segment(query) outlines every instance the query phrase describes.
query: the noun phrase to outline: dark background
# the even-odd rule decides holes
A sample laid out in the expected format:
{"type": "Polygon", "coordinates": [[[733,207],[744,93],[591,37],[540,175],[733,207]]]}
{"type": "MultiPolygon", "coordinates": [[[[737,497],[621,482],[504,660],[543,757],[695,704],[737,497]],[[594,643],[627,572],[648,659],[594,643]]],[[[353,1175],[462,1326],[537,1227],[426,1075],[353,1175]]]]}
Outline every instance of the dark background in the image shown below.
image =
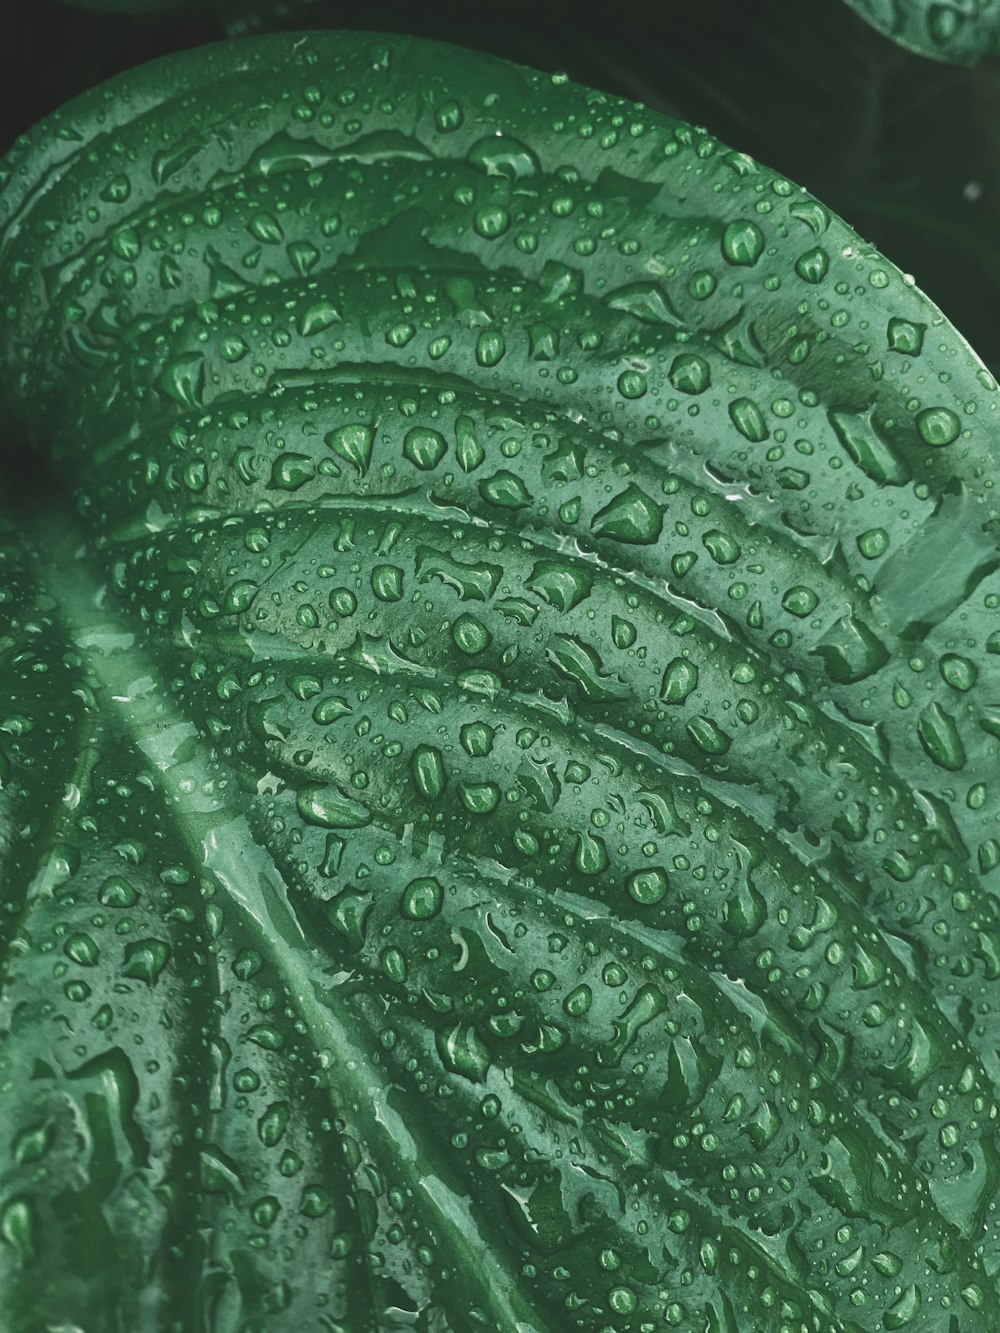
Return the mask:
{"type": "Polygon", "coordinates": [[[971,69],[946,66],[902,51],[866,25],[840,0],[661,0],[641,14],[608,0],[601,4],[502,6],[487,0],[432,4],[322,0],[209,0],[154,17],[114,17],[62,5],[56,0],[1,0],[0,152],[36,119],[88,86],[151,57],[236,33],[274,27],[342,27],[416,33],[480,49],[633,98],[693,122],[807,187],[848,221],[932,296],[990,366],[1000,370],[1000,69],[998,60],[971,69]]]}

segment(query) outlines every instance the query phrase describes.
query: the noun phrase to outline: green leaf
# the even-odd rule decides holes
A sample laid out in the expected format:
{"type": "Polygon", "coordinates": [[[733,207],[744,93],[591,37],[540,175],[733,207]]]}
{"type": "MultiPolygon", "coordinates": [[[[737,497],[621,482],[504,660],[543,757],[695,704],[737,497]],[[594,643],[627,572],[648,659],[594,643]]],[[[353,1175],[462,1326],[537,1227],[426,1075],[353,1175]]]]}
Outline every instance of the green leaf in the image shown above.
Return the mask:
{"type": "Polygon", "coordinates": [[[939,60],[970,64],[1000,51],[1000,3],[996,0],[847,0],[848,4],[879,30],[909,50],[939,60]]]}
{"type": "Polygon", "coordinates": [[[1000,912],[995,897],[999,559],[994,489],[997,386],[967,345],[916,287],[809,194],[695,128],[621,100],[450,47],[354,34],[294,34],[209,47],[156,63],[85,95],[35,128],[0,167],[0,358],[10,419],[53,478],[2,532],[0,647],[9,702],[0,718],[3,932],[0,1284],[9,1328],[460,1329],[806,1328],[851,1333],[935,1318],[972,1333],[995,1303],[1000,912]]]}

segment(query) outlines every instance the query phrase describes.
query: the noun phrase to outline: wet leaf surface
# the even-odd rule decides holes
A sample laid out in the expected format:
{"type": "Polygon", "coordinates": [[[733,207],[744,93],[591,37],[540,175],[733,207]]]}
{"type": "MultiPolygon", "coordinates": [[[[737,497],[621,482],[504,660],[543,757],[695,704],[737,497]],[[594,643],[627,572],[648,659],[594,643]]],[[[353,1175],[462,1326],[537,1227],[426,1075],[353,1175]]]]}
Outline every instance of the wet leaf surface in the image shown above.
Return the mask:
{"type": "Polygon", "coordinates": [[[171,58],[87,93],[21,139],[0,167],[1,364],[13,439],[49,461],[50,498],[14,506],[2,540],[0,643],[9,698],[0,725],[0,841],[4,883],[2,1276],[12,1330],[74,1320],[89,1329],[743,1329],[766,1312],[766,1328],[977,1330],[998,1298],[996,1103],[1000,907],[995,896],[999,591],[993,377],[925,295],[810,194],[690,124],[550,76],[420,41],[318,34],[251,39],[171,58]]]}

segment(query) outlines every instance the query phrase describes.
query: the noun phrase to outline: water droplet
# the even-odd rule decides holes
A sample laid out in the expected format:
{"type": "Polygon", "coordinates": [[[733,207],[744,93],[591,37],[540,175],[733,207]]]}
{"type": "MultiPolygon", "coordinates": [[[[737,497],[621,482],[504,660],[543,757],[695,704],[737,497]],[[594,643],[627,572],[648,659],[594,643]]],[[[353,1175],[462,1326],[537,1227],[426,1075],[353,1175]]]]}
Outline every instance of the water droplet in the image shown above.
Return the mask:
{"type": "Polygon", "coordinates": [[[443,890],[439,881],[433,877],[421,877],[410,881],[403,893],[400,909],[403,915],[413,920],[426,920],[436,915],[441,909],[443,902],[443,890]]]}
{"type": "Polygon", "coordinates": [[[751,267],[756,264],[764,248],[764,239],[760,228],[750,220],[740,220],[729,223],[724,231],[721,242],[722,253],[727,262],[734,265],[751,267]]]}
{"type": "Polygon", "coordinates": [[[795,270],[802,279],[811,284],[818,284],[822,282],[827,274],[829,266],[829,257],[824,249],[817,247],[803,254],[795,261],[795,270]]]}
{"type": "Polygon", "coordinates": [[[479,491],[483,499],[502,508],[517,509],[528,506],[532,501],[532,497],[522,479],[511,471],[501,470],[479,484],[479,491]]]}
{"type": "Polygon", "coordinates": [[[799,618],[804,618],[813,612],[818,605],[819,599],[815,591],[804,585],[794,585],[786,590],[782,598],[782,605],[786,611],[799,618]]]}
{"type": "Polygon", "coordinates": [[[439,1058],[446,1069],[475,1082],[484,1081],[491,1063],[490,1054],[475,1029],[469,1024],[460,1024],[448,1030],[437,1030],[436,1042],[439,1058]]]}
{"type": "Polygon", "coordinates": [[[724,923],[728,932],[739,939],[750,938],[760,929],[767,917],[767,904],[762,894],[747,879],[741,879],[737,883],[734,895],[726,900],[724,911],[724,923]]]}
{"type": "Polygon", "coordinates": [[[510,216],[506,210],[500,207],[490,207],[479,210],[476,215],[474,221],[474,227],[477,233],[486,239],[495,239],[505,234],[510,225],[510,216]]]}
{"type": "Polygon", "coordinates": [[[302,337],[310,337],[329,328],[341,318],[339,311],[329,300],[319,299],[306,304],[298,313],[296,319],[296,329],[302,337]]]}
{"type": "Polygon", "coordinates": [[[545,658],[564,676],[573,682],[587,699],[602,700],[623,697],[626,692],[619,678],[606,672],[599,654],[590,646],[574,636],[559,634],[553,636],[545,650],[545,658]]]}
{"type": "Polygon", "coordinates": [[[203,142],[192,137],[180,141],[156,152],[153,156],[151,165],[153,181],[158,185],[162,185],[172,176],[181,170],[205,146],[203,142]]]}
{"type": "Polygon", "coordinates": [[[492,641],[492,635],[480,621],[470,614],[466,613],[456,619],[451,628],[452,639],[461,651],[470,655],[475,655],[484,651],[492,641]]]}
{"type": "Polygon", "coordinates": [[[379,958],[385,975],[398,984],[402,984],[406,981],[408,974],[408,967],[405,954],[397,948],[389,946],[381,951],[379,958]]]}
{"type": "Polygon", "coordinates": [[[297,240],[290,243],[286,248],[291,265],[300,276],[305,277],[316,265],[321,257],[320,252],[311,242],[303,240],[297,240]]]}
{"type": "Polygon", "coordinates": [[[978,679],[978,670],[974,663],[965,657],[951,653],[943,655],[939,664],[941,676],[950,686],[956,690],[964,692],[972,689],[978,679]]]}
{"type": "Polygon", "coordinates": [[[375,434],[370,427],[362,423],[349,423],[341,426],[325,435],[325,442],[333,452],[352,464],[360,475],[366,473],[370,463],[375,434]]]}
{"type": "Polygon", "coordinates": [[[608,1294],[608,1305],[611,1311],[617,1314],[627,1315],[634,1313],[638,1306],[638,1299],[635,1293],[631,1288],[620,1286],[612,1288],[608,1294]]]}
{"type": "Polygon", "coordinates": [[[735,563],[742,555],[741,547],[731,535],[719,529],[710,529],[703,534],[702,541],[715,563],[719,565],[727,565],[735,563]]]}
{"type": "Polygon", "coordinates": [[[742,397],[732,401],[729,406],[729,415],[737,430],[748,440],[753,443],[759,443],[768,439],[770,434],[759,406],[750,398],[742,397]]]}
{"type": "Polygon", "coordinates": [[[314,478],[314,462],[309,456],[296,453],[285,453],[276,458],[273,463],[269,482],[270,488],[294,492],[314,478]]]}
{"type": "Polygon", "coordinates": [[[679,391],[693,395],[701,394],[710,386],[711,380],[710,368],[704,358],[692,353],[684,353],[675,357],[668,372],[668,378],[672,386],[679,391]]]}
{"type": "Polygon", "coordinates": [[[463,748],[470,757],[479,758],[487,756],[492,750],[495,732],[493,728],[484,722],[465,723],[460,730],[460,740],[463,748]]]}
{"type": "Polygon", "coordinates": [[[861,554],[868,559],[876,559],[886,552],[889,545],[889,536],[886,530],[882,528],[873,528],[862,533],[856,538],[856,543],[861,554]]]}
{"type": "Polygon", "coordinates": [[[142,243],[138,233],[133,227],[123,227],[112,237],[112,249],[117,257],[128,263],[134,262],[139,256],[142,250],[142,243]]]}
{"type": "Polygon", "coordinates": [[[121,876],[114,875],[106,878],[98,894],[99,901],[104,907],[124,909],[132,907],[138,902],[139,896],[135,888],[128,880],[121,876]]]}
{"type": "Polygon", "coordinates": [[[837,620],[810,651],[819,656],[830,679],[841,684],[855,683],[873,674],[889,661],[890,653],[866,624],[855,617],[845,616],[837,620]]]}
{"type": "Polygon", "coordinates": [[[627,879],[626,888],[629,896],[638,903],[645,906],[654,905],[665,897],[669,883],[666,871],[661,867],[650,867],[635,872],[627,879]]]}
{"type": "Polygon", "coordinates": [[[921,411],[917,417],[917,426],[922,439],[931,446],[942,447],[951,443],[960,435],[961,427],[958,416],[946,407],[938,407],[921,411]]]}
{"type": "Polygon", "coordinates": [[[563,1007],[566,1013],[574,1017],[579,1017],[586,1013],[591,1007],[593,995],[590,985],[582,983],[567,994],[563,1002],[563,1007]]]}
{"type": "Polygon", "coordinates": [[[505,176],[511,179],[518,179],[535,175],[540,171],[538,156],[526,145],[513,137],[497,134],[479,140],[467,151],[467,160],[490,176],[505,176]]]}
{"type": "Polygon", "coordinates": [[[343,716],[348,715],[353,711],[344,697],[336,696],[328,696],[318,702],[312,712],[313,720],[324,726],[331,724],[343,716]]]}
{"type": "Polygon", "coordinates": [[[402,321],[392,326],[385,334],[385,342],[397,350],[405,348],[416,335],[416,327],[408,321],[402,321]]]}
{"type": "Polygon", "coordinates": [[[645,323],[655,325],[674,325],[680,322],[680,318],[674,310],[662,288],[655,283],[641,282],[619,288],[605,297],[605,302],[610,308],[622,311],[645,323]]]}
{"type": "Polygon", "coordinates": [[[277,220],[271,215],[264,211],[259,211],[252,216],[247,224],[247,230],[258,241],[268,244],[278,244],[284,237],[283,231],[277,220]]]}
{"type": "Polygon", "coordinates": [[[574,860],[575,866],[579,873],[585,876],[592,876],[602,873],[609,864],[606,846],[602,838],[585,830],[578,834],[574,860]]]}
{"type": "Polygon", "coordinates": [[[94,939],[88,934],[80,932],[72,935],[64,942],[63,950],[67,957],[80,966],[91,967],[96,966],[100,957],[100,951],[94,939]]]}
{"type": "Polygon", "coordinates": [[[542,560],[536,564],[528,580],[528,586],[541,595],[547,603],[564,612],[569,612],[589,596],[593,582],[592,576],[583,570],[558,561],[542,560]]]}
{"type": "Polygon", "coordinates": [[[617,383],[618,391],[627,399],[636,399],[645,395],[647,391],[647,381],[645,375],[635,370],[627,370],[619,376],[617,383]]]}
{"type": "Polygon", "coordinates": [[[454,99],[448,99],[438,105],[434,112],[436,126],[439,132],[443,134],[452,132],[460,128],[464,122],[464,113],[460,103],[454,99]]]}
{"type": "Polygon", "coordinates": [[[27,1164],[41,1159],[48,1151],[52,1144],[55,1134],[53,1125],[46,1123],[29,1126],[18,1131],[14,1136],[12,1146],[14,1158],[20,1164],[27,1164]]]}
{"type": "Polygon", "coordinates": [[[454,589],[462,599],[486,601],[492,597],[502,576],[502,568],[485,562],[465,563],[433,548],[422,546],[417,548],[416,557],[417,578],[422,584],[434,578],[454,589]]]}
{"type": "Polygon", "coordinates": [[[122,971],[124,976],[139,980],[149,985],[154,985],[165,968],[170,957],[170,948],[165,942],[151,937],[132,943],[126,947],[124,965],[122,971]]]}
{"type": "Polygon", "coordinates": [[[445,772],[442,754],[438,748],[426,745],[416,747],[411,756],[410,766],[414,781],[418,789],[425,798],[436,801],[445,787],[445,772]]]}
{"type": "Polygon", "coordinates": [[[660,697],[668,704],[682,704],[697,687],[699,675],[697,667],[687,659],[678,657],[672,660],[665,669],[660,690],[660,697]]]}
{"type": "Polygon", "coordinates": [[[467,416],[460,416],[456,422],[456,456],[461,467],[467,473],[475,470],[482,462],[485,457],[485,451],[475,435],[475,424],[472,418],[467,416]]]}
{"type": "Polygon", "coordinates": [[[925,751],[934,763],[951,772],[961,771],[966,762],[966,754],[957,725],[953,717],[942,709],[938,703],[932,702],[921,711],[918,722],[918,736],[925,751]]]}
{"type": "Polygon", "coordinates": [[[897,317],[893,317],[889,320],[887,328],[887,340],[889,349],[907,355],[916,356],[921,354],[926,326],[897,317]]]}
{"type": "Polygon", "coordinates": [[[478,364],[485,368],[490,368],[499,364],[506,352],[505,340],[501,331],[497,330],[484,330],[478,337],[476,349],[476,359],[478,364]]]}
{"type": "Polygon", "coordinates": [[[702,716],[697,716],[689,721],[686,728],[693,741],[704,753],[714,756],[721,756],[727,752],[731,744],[731,738],[709,718],[702,716]]]}
{"type": "Polygon", "coordinates": [[[899,1330],[910,1324],[920,1311],[922,1304],[922,1298],[920,1288],[914,1284],[910,1284],[903,1292],[899,1298],[885,1313],[883,1319],[884,1329],[892,1331],[899,1330]]]}
{"type": "Polygon", "coordinates": [[[273,1148],[280,1142],[286,1131],[291,1117],[291,1107],[287,1101],[279,1101],[269,1105],[257,1122],[258,1134],[262,1143],[268,1148],[273,1148]]]}
{"type": "Polygon", "coordinates": [[[22,1266],[26,1266],[36,1257],[35,1236],[35,1221],[32,1206],[26,1197],[13,1197],[0,1210],[0,1237],[13,1248],[22,1266]]]}
{"type": "Polygon", "coordinates": [[[344,795],[336,786],[306,786],[298,792],[296,800],[299,814],[305,822],[326,828],[361,828],[371,823],[372,816],[369,810],[357,801],[344,795]]]}
{"type": "Polygon", "coordinates": [[[460,797],[464,806],[472,813],[479,815],[486,815],[491,813],[495,810],[501,799],[501,793],[499,788],[495,783],[489,782],[477,783],[465,782],[460,785],[460,797]]]}
{"type": "Polygon", "coordinates": [[[158,382],[158,387],[170,398],[185,407],[193,409],[201,406],[205,382],[205,357],[200,353],[195,352],[182,355],[168,362],[158,382]]]}
{"type": "Polygon", "coordinates": [[[403,570],[394,565],[381,564],[373,567],[370,579],[370,583],[373,593],[377,599],[386,602],[396,602],[402,599],[403,593],[403,570]]]}
{"type": "Polygon", "coordinates": [[[433,429],[425,427],[415,427],[406,434],[403,446],[403,455],[418,468],[422,470],[432,470],[440,463],[447,450],[446,441],[441,433],[433,429]]]}
{"type": "Polygon", "coordinates": [[[597,537],[608,537],[621,542],[633,544],[651,544],[657,541],[662,531],[663,508],[636,486],[631,484],[625,490],[615,497],[592,518],[591,529],[597,537]]]}
{"type": "Polygon", "coordinates": [[[633,646],[637,638],[637,630],[634,623],[618,616],[612,616],[612,639],[616,647],[623,650],[627,650],[633,646]]]}

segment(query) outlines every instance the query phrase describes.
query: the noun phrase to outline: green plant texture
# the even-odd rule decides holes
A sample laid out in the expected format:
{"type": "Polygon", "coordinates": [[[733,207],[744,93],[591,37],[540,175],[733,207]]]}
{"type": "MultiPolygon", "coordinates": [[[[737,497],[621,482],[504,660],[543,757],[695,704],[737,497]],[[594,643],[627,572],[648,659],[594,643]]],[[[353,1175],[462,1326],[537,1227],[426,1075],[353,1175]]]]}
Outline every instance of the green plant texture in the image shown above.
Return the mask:
{"type": "Polygon", "coordinates": [[[0,161],[0,390],[10,438],[52,477],[44,501],[11,478],[0,541],[0,1320],[2,1333],[401,1333],[651,1333],[987,1333],[1000,1306],[998,1202],[1000,582],[996,380],[918,287],[811,194],[702,130],[633,102],[453,46],[375,34],[315,31],[245,38],[166,57],[92,89],[40,122],[0,161]]]}

